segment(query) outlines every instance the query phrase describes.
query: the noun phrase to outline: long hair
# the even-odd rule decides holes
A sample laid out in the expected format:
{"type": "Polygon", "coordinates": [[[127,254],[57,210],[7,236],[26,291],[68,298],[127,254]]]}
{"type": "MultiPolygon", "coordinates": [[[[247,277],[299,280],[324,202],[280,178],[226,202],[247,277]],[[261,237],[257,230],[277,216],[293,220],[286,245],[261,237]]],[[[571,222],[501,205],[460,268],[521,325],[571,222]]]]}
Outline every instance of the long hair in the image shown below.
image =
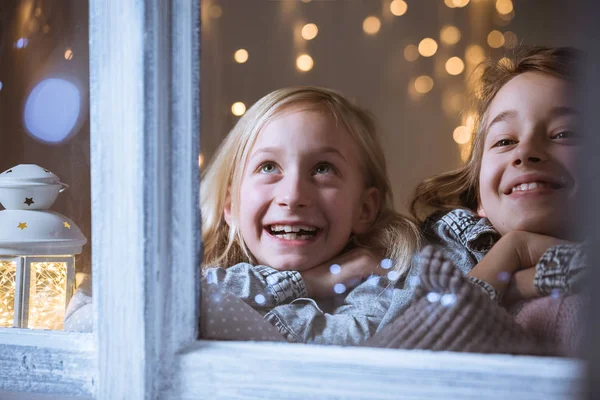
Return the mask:
{"type": "Polygon", "coordinates": [[[201,192],[202,234],[204,245],[203,267],[216,266],[228,267],[240,262],[255,262],[245,244],[239,228],[239,214],[240,188],[244,169],[250,152],[262,128],[271,120],[290,107],[299,106],[318,109],[326,112],[347,130],[362,151],[361,160],[366,187],[374,187],[379,190],[381,201],[379,211],[370,229],[363,234],[353,238],[346,248],[366,247],[375,249],[393,261],[396,269],[401,272],[408,266],[412,255],[419,243],[419,230],[411,220],[394,211],[392,193],[383,151],[374,121],[368,113],[333,90],[315,87],[290,87],[273,91],[257,101],[237,123],[219,147],[211,163],[202,175],[201,192]],[[231,203],[231,216],[229,225],[225,221],[223,211],[229,194],[231,203]]]}
{"type": "Polygon", "coordinates": [[[499,60],[489,59],[477,67],[482,69],[482,74],[471,97],[472,108],[475,112],[476,117],[470,154],[465,164],[455,170],[430,177],[419,184],[415,190],[410,206],[410,212],[419,223],[423,223],[428,217],[434,214],[451,211],[456,208],[465,208],[476,212],[479,201],[479,176],[485,139],[487,133],[484,129],[487,110],[496,95],[504,85],[517,76],[526,72],[539,72],[570,81],[575,81],[578,70],[578,61],[580,57],[578,50],[568,47],[552,48],[536,46],[518,46],[512,54],[499,60]]]}

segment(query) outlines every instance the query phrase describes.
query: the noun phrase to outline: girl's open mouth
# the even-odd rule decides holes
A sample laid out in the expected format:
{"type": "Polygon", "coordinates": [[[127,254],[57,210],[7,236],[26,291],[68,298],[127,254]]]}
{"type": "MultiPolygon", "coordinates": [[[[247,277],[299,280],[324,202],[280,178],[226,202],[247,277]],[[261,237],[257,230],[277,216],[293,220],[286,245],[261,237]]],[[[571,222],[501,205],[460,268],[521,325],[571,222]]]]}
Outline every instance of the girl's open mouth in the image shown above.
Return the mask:
{"type": "Polygon", "coordinates": [[[320,232],[319,228],[303,225],[269,225],[264,228],[269,234],[276,238],[283,240],[295,241],[302,240],[311,240],[320,232]]]}

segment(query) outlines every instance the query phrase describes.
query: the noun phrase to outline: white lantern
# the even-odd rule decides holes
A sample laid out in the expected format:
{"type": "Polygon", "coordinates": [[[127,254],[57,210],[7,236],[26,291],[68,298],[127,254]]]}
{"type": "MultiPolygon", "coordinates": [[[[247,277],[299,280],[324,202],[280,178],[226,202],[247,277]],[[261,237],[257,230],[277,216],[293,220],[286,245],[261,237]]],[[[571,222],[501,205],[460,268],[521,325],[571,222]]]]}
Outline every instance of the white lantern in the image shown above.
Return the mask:
{"type": "Polygon", "coordinates": [[[45,210],[53,204],[59,194],[67,188],[53,173],[36,165],[24,164],[12,168],[0,174],[0,203],[6,208],[0,212],[0,327],[12,327],[36,329],[62,329],[66,306],[73,293],[75,282],[75,255],[80,253],[87,240],[73,221],[58,213],[45,210]]]}

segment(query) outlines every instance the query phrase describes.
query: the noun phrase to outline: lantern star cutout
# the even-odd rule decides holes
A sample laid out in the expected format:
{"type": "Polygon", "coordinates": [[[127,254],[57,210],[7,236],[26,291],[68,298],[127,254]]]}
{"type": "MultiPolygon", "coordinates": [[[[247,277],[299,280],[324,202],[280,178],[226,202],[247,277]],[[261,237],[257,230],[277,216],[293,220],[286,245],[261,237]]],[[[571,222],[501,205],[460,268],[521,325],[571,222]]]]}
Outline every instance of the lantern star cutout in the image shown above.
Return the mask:
{"type": "Polygon", "coordinates": [[[25,228],[29,228],[28,227],[26,222],[21,222],[20,224],[19,222],[18,228],[22,230],[27,229],[25,228]]]}
{"type": "Polygon", "coordinates": [[[66,221],[64,221],[63,224],[65,228],[70,229],[71,229],[71,225],[66,221]]]}
{"type": "Polygon", "coordinates": [[[33,198],[25,198],[24,204],[27,204],[29,206],[32,204],[34,204],[33,198]]]}

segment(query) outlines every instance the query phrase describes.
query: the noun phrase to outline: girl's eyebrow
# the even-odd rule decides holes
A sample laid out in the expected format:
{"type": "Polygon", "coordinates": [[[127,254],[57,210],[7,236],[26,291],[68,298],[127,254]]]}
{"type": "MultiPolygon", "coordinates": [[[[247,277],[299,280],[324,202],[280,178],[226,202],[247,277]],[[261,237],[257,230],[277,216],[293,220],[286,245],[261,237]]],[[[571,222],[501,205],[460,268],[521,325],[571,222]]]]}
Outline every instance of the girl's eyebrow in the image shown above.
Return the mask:
{"type": "Polygon", "coordinates": [[[550,114],[552,117],[556,117],[572,115],[578,116],[579,112],[574,108],[566,106],[561,106],[559,107],[555,107],[551,110],[550,114]]]}
{"type": "MultiPolygon", "coordinates": [[[[559,106],[551,109],[550,113],[550,117],[555,118],[557,117],[573,115],[578,116],[579,112],[574,108],[566,106],[559,106]]],[[[497,115],[491,122],[488,126],[488,130],[496,123],[500,122],[505,121],[511,118],[515,118],[517,115],[517,111],[513,109],[509,110],[506,110],[497,115]]]]}
{"type": "MultiPolygon", "coordinates": [[[[330,153],[338,156],[345,162],[347,162],[343,154],[339,150],[334,147],[329,146],[325,146],[317,149],[312,153],[317,154],[323,154],[330,153]]],[[[280,153],[280,149],[276,147],[266,147],[257,150],[251,154],[251,159],[257,156],[264,154],[276,154],[280,153]]]]}
{"type": "Polygon", "coordinates": [[[511,118],[515,118],[517,115],[517,111],[513,109],[509,110],[506,110],[497,115],[490,123],[487,128],[488,131],[494,124],[505,121],[511,118]]]}

